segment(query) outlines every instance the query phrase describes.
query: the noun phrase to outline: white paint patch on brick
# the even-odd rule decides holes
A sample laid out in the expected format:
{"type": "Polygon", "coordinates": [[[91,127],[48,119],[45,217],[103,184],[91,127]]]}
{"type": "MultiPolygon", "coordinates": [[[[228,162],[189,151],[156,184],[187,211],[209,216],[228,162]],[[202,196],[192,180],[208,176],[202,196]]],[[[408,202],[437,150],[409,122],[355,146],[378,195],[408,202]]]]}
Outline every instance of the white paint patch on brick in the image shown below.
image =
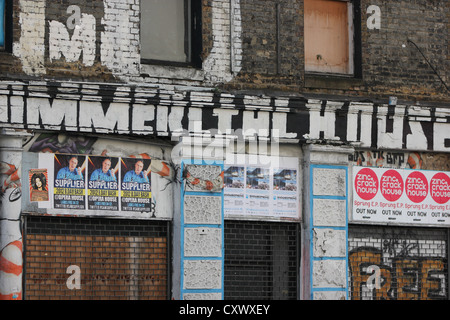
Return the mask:
{"type": "Polygon", "coordinates": [[[45,47],[44,41],[45,37],[45,10],[46,0],[22,0],[19,2],[20,8],[19,19],[19,23],[21,27],[19,42],[15,42],[13,45],[13,54],[21,60],[23,71],[28,75],[39,75],[45,73],[44,63],[45,47]]]}
{"type": "Polygon", "coordinates": [[[128,129],[128,117],[127,113],[122,111],[127,110],[125,103],[112,103],[105,114],[100,102],[86,102],[80,103],[80,123],[81,131],[89,131],[93,127],[95,128],[96,132],[101,133],[109,132],[115,128],[116,128],[118,133],[126,133],[128,129]]]}
{"type": "Polygon", "coordinates": [[[306,106],[310,111],[310,127],[311,129],[309,135],[304,138],[311,139],[320,139],[320,132],[322,131],[324,134],[323,138],[330,140],[339,140],[339,137],[335,136],[336,110],[342,109],[343,103],[341,102],[335,102],[327,104],[327,112],[322,113],[322,101],[318,100],[309,100],[306,106]]]}
{"type": "MultiPolygon", "coordinates": [[[[406,106],[397,105],[395,108],[395,113],[392,117],[393,123],[393,132],[388,132],[386,123],[385,119],[384,121],[380,120],[379,116],[377,120],[378,124],[378,135],[377,139],[379,148],[382,149],[401,149],[403,142],[403,125],[406,108],[406,106]]],[[[379,106],[378,112],[384,114],[388,115],[388,106],[379,106]]]]}
{"type": "Polygon", "coordinates": [[[83,13],[80,20],[80,24],[75,26],[72,37],[71,38],[65,25],[58,21],[49,21],[49,49],[50,61],[62,59],[62,55],[67,62],[74,62],[80,60],[81,54],[83,57],[83,64],[87,66],[91,66],[94,64],[96,45],[96,21],[94,16],[83,13]]]}
{"type": "Polygon", "coordinates": [[[76,107],[77,109],[77,101],[73,100],[69,101],[55,99],[51,105],[49,99],[31,98],[27,100],[27,118],[30,122],[29,128],[40,128],[40,121],[48,122],[51,124],[49,128],[53,130],[61,130],[61,123],[64,121],[66,128],[76,128],[77,122],[76,107]]]}
{"type": "Polygon", "coordinates": [[[203,64],[203,69],[205,73],[205,81],[212,83],[227,82],[231,81],[234,73],[239,72],[241,68],[242,52],[241,34],[242,30],[241,23],[241,19],[240,0],[223,0],[212,2],[212,24],[213,46],[209,55],[203,64]],[[230,8],[233,7],[234,11],[230,19],[230,8]],[[234,1],[234,5],[231,7],[231,1],[234,1]],[[235,30],[231,35],[231,29],[235,30]],[[233,28],[230,27],[233,22],[233,28]],[[233,49],[233,54],[230,53],[233,49]]]}
{"type": "Polygon", "coordinates": [[[104,0],[104,15],[102,19],[102,23],[105,31],[101,33],[101,57],[102,65],[106,66],[115,76],[120,76],[137,75],[139,72],[140,56],[138,51],[139,49],[139,23],[137,17],[139,17],[139,0],[104,0]]]}

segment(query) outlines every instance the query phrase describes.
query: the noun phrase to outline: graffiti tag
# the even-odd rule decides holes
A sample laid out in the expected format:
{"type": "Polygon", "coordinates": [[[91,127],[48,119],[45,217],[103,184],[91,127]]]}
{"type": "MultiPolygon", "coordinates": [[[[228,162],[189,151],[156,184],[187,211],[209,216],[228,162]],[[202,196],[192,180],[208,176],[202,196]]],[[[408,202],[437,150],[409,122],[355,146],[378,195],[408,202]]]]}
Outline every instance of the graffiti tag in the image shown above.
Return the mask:
{"type": "Polygon", "coordinates": [[[351,300],[358,300],[366,299],[379,300],[441,300],[447,298],[446,289],[446,260],[438,257],[416,257],[396,256],[391,259],[392,263],[388,266],[383,262],[382,251],[372,247],[362,247],[351,251],[349,255],[350,279],[351,300]]]}

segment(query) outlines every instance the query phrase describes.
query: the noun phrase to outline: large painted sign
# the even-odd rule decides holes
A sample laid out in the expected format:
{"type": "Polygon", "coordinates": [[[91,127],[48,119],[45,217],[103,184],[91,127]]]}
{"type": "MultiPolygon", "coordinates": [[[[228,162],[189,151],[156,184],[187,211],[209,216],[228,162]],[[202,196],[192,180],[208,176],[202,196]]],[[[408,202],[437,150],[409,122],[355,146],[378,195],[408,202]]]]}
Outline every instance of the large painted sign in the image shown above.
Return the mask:
{"type": "Polygon", "coordinates": [[[65,95],[68,99],[34,97],[28,88],[20,95],[0,95],[0,125],[4,127],[51,130],[84,133],[111,133],[137,135],[178,137],[186,132],[213,136],[218,134],[227,135],[241,135],[246,139],[254,138],[275,140],[283,142],[313,141],[323,141],[356,145],[360,148],[450,152],[450,114],[447,109],[434,107],[412,107],[404,105],[391,106],[372,103],[346,102],[322,100],[309,100],[298,98],[278,98],[196,92],[171,92],[157,89],[137,92],[135,87],[106,85],[88,91],[91,95],[84,97],[86,90],[81,87],[72,90],[74,95],[68,95],[62,83],[60,88],[53,88],[49,95],[61,97],[65,95]]]}
{"type": "Polygon", "coordinates": [[[447,172],[420,170],[357,167],[353,167],[353,221],[378,222],[426,225],[450,226],[450,174],[447,172]]]}

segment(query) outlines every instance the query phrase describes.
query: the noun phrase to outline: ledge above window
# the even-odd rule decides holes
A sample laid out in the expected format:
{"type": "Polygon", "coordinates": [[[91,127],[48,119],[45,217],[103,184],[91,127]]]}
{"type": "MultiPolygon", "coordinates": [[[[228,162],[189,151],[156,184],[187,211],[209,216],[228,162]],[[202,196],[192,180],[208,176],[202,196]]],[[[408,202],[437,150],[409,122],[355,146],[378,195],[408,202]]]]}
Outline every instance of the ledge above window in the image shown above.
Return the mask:
{"type": "Polygon", "coordinates": [[[360,78],[356,78],[352,76],[331,74],[323,74],[309,73],[305,73],[304,80],[304,87],[309,88],[334,89],[339,89],[343,90],[352,88],[356,86],[360,86],[363,85],[363,80],[360,78]]]}
{"type": "Polygon", "coordinates": [[[144,64],[142,63],[140,68],[142,76],[147,77],[167,78],[172,79],[180,79],[196,81],[204,81],[204,71],[200,69],[195,68],[191,66],[177,66],[161,64],[144,64]]]}

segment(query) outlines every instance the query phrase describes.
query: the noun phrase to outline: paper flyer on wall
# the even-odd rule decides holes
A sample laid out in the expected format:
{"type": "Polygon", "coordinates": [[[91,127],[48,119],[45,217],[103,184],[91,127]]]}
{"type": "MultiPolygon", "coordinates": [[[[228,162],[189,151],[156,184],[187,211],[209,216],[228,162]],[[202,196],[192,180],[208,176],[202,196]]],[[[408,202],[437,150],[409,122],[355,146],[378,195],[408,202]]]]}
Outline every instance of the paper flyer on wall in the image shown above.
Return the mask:
{"type": "Polygon", "coordinates": [[[251,165],[246,167],[246,171],[245,200],[245,215],[257,215],[266,216],[271,214],[271,209],[270,204],[271,200],[270,177],[270,168],[261,166],[255,166],[251,165]]]}
{"type": "Polygon", "coordinates": [[[47,169],[31,169],[29,172],[30,199],[30,201],[49,201],[48,186],[48,174],[47,169]]]}
{"type": "Polygon", "coordinates": [[[281,216],[290,216],[294,214],[298,214],[298,207],[299,203],[298,196],[298,168],[294,168],[293,166],[288,166],[286,167],[274,169],[273,176],[273,206],[275,207],[273,210],[275,213],[281,216]]]}
{"type": "Polygon", "coordinates": [[[93,156],[88,156],[88,178],[89,176],[88,185],[88,209],[93,210],[110,210],[115,211],[119,210],[118,174],[119,168],[119,159],[117,158],[93,156]]]}
{"type": "Polygon", "coordinates": [[[53,205],[55,209],[85,209],[86,207],[85,195],[86,191],[85,186],[86,156],[55,154],[54,157],[54,164],[53,201],[53,205]]]}
{"type": "Polygon", "coordinates": [[[244,209],[245,197],[245,165],[237,166],[232,165],[230,166],[224,166],[224,206],[225,214],[242,214],[244,209]]]}
{"type": "Polygon", "coordinates": [[[229,164],[225,164],[224,169],[224,211],[226,215],[255,216],[263,216],[277,218],[288,218],[297,219],[299,216],[299,206],[298,183],[297,177],[298,173],[298,158],[283,157],[277,158],[277,166],[272,166],[270,164],[259,164],[250,157],[246,157],[245,163],[229,164]]]}
{"type": "Polygon", "coordinates": [[[39,157],[39,169],[30,169],[30,201],[37,201],[39,208],[56,209],[66,210],[66,214],[71,212],[68,210],[116,211],[143,212],[152,212],[152,207],[150,165],[152,159],[129,158],[62,154],[49,154],[41,153],[39,157]],[[46,176],[48,192],[48,198],[37,198],[37,191],[33,189],[36,185],[36,175],[47,172],[46,176]]]}
{"type": "Polygon", "coordinates": [[[150,171],[151,160],[149,159],[133,158],[121,158],[121,207],[123,211],[151,211],[151,189],[150,176],[151,170],[150,171]]]}
{"type": "Polygon", "coordinates": [[[444,226],[450,225],[450,176],[448,172],[421,170],[353,167],[353,221],[368,221],[413,224],[428,224],[444,226]]]}

